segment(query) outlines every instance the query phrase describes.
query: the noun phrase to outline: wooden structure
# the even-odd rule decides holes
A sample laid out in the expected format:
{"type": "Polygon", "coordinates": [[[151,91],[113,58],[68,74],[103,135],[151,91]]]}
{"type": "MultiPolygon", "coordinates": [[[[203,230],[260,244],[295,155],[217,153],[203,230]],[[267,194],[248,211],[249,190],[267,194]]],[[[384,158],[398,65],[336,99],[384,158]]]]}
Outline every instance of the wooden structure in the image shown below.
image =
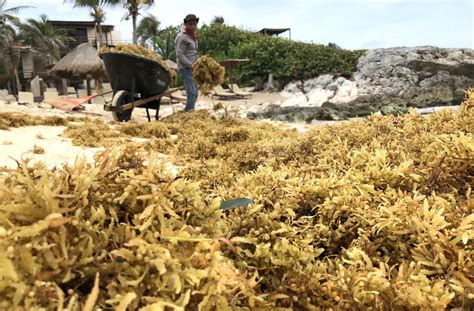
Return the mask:
{"type": "Polygon", "coordinates": [[[90,80],[93,79],[97,80],[108,77],[102,59],[97,56],[97,51],[90,43],[83,43],[56,63],[50,72],[55,75],[62,78],[67,79],[71,78],[73,75],[77,75],[87,80],[87,94],[91,96],[91,89],[90,80]]]}

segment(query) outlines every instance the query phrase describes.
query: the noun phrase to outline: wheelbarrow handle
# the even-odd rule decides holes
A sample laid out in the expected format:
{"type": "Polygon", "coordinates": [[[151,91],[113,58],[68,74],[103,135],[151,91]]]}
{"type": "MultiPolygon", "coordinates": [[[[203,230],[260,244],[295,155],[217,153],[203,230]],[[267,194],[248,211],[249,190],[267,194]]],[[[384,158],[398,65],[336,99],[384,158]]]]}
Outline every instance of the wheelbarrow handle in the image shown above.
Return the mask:
{"type": "MultiPolygon", "coordinates": [[[[144,105],[155,100],[157,100],[165,96],[169,96],[173,93],[179,90],[183,89],[183,87],[176,87],[178,88],[173,88],[166,91],[160,94],[135,101],[126,104],[119,107],[113,108],[116,110],[114,111],[122,112],[128,110],[133,109],[139,106],[144,105]]],[[[104,109],[108,111],[112,109],[109,107],[105,106],[104,109]]]]}
{"type": "Polygon", "coordinates": [[[95,93],[94,98],[100,96],[108,95],[109,94],[114,93],[113,89],[112,91],[105,92],[105,93],[96,94],[95,93]]]}

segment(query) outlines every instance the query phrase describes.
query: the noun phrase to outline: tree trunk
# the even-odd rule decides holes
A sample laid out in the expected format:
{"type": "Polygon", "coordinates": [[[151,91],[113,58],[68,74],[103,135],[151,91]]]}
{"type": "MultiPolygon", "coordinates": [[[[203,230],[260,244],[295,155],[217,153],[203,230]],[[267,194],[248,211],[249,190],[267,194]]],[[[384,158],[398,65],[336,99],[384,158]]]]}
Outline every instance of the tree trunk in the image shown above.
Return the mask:
{"type": "Polygon", "coordinates": [[[61,79],[61,90],[62,94],[67,96],[68,94],[69,96],[68,91],[68,83],[66,79],[61,79]]]}
{"type": "Polygon", "coordinates": [[[15,81],[17,96],[22,90],[19,74],[17,66],[16,66],[12,69],[15,80],[15,81]]]}
{"type": "Polygon", "coordinates": [[[4,57],[5,61],[6,64],[10,64],[11,67],[8,68],[8,74],[13,76],[13,80],[11,80],[12,94],[14,95],[18,95],[18,92],[22,91],[21,90],[21,84],[18,69],[20,59],[20,55],[16,55],[15,49],[11,46],[9,47],[5,47],[2,52],[3,52],[4,57]]]}
{"type": "Polygon", "coordinates": [[[9,94],[14,94],[14,90],[12,86],[12,81],[10,80],[8,80],[7,85],[7,89],[9,94]]]}
{"type": "Polygon", "coordinates": [[[98,25],[96,22],[95,26],[96,38],[96,46],[97,50],[100,50],[100,46],[99,39],[100,41],[98,30],[98,25]]]}
{"type": "Polygon", "coordinates": [[[137,26],[137,16],[136,14],[132,14],[133,31],[133,44],[137,44],[137,34],[136,30],[137,26]]]}
{"type": "Polygon", "coordinates": [[[100,94],[101,93],[100,88],[101,90],[101,84],[99,79],[95,79],[96,93],[96,94],[100,94]]]}
{"type": "Polygon", "coordinates": [[[102,30],[101,23],[97,23],[98,37],[97,44],[97,48],[99,51],[102,45],[102,30]]]}
{"type": "MultiPolygon", "coordinates": [[[[92,94],[91,87],[91,79],[87,78],[87,96],[90,96],[92,94]]],[[[90,98],[87,102],[87,103],[92,104],[92,100],[91,102],[90,98]]]]}

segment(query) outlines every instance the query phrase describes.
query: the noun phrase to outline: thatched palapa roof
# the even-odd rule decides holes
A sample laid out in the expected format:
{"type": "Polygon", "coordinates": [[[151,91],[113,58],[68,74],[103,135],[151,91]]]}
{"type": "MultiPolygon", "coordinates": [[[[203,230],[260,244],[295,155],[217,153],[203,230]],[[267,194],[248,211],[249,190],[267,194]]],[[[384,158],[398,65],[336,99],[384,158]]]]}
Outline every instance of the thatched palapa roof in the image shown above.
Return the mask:
{"type": "Polygon", "coordinates": [[[76,74],[83,78],[89,78],[98,79],[107,77],[107,76],[104,64],[101,58],[97,56],[97,51],[93,46],[88,43],[85,43],[80,45],[60,60],[51,70],[52,73],[62,78],[69,78],[73,75],[76,74]]]}

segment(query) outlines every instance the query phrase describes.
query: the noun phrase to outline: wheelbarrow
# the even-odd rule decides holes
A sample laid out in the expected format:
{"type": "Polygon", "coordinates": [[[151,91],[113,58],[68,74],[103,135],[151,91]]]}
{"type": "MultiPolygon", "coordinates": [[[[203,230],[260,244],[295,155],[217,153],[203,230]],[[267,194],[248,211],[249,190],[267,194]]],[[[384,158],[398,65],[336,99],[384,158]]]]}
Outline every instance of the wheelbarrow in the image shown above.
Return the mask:
{"type": "Polygon", "coordinates": [[[181,88],[169,89],[171,81],[171,77],[161,64],[151,59],[131,54],[112,52],[108,52],[101,55],[105,65],[114,95],[111,102],[106,102],[104,109],[107,111],[111,111],[115,120],[121,122],[126,122],[130,120],[134,108],[142,108],[146,109],[148,120],[151,121],[149,109],[156,110],[155,119],[159,120],[159,113],[161,98],[165,96],[169,96],[181,88]]]}

